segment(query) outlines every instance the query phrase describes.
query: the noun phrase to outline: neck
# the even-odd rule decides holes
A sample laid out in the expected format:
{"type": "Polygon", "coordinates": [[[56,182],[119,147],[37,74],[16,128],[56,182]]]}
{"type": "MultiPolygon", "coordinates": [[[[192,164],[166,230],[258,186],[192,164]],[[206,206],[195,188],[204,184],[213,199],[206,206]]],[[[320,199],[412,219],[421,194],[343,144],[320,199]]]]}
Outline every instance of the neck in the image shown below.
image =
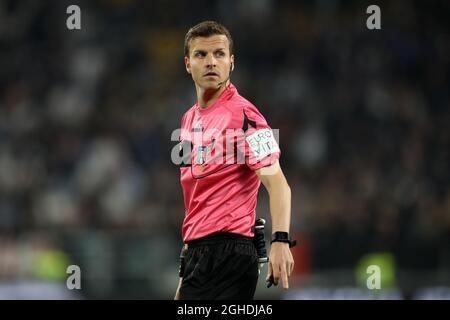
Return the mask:
{"type": "Polygon", "coordinates": [[[228,80],[218,88],[214,88],[204,89],[197,86],[196,87],[197,94],[198,104],[201,108],[205,109],[213,104],[220,96],[229,84],[229,80],[228,80]]]}

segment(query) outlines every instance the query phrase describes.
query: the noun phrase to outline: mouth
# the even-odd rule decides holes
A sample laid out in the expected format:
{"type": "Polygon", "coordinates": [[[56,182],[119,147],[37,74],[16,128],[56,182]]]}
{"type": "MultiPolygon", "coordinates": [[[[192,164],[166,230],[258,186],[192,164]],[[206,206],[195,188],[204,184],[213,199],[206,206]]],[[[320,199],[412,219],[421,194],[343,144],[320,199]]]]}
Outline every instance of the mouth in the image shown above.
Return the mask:
{"type": "Polygon", "coordinates": [[[219,77],[219,75],[217,73],[213,72],[209,72],[205,74],[204,73],[204,77],[208,77],[212,76],[219,77]]]}

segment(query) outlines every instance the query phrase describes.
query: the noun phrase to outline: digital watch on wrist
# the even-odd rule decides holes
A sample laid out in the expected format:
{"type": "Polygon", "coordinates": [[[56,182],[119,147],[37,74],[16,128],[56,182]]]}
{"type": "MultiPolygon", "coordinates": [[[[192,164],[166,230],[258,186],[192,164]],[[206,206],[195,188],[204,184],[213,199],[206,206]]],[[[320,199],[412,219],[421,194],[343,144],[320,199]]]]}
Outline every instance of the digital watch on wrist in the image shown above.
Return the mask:
{"type": "Polygon", "coordinates": [[[289,236],[289,233],[287,232],[276,231],[272,235],[271,245],[274,242],[281,242],[288,243],[290,248],[295,246],[296,244],[296,240],[292,240],[289,236]]]}

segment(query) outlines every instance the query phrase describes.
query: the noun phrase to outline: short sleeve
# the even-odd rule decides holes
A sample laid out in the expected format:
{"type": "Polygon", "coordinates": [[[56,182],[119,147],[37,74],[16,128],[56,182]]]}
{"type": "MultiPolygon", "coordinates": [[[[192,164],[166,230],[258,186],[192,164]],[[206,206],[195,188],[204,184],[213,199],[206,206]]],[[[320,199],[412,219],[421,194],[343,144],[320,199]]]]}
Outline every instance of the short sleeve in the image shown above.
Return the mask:
{"type": "Polygon", "coordinates": [[[240,151],[245,155],[245,163],[250,169],[255,170],[272,165],[279,159],[281,152],[278,143],[278,130],[272,130],[263,116],[252,104],[243,108],[243,141],[240,141],[239,146],[240,151]]]}

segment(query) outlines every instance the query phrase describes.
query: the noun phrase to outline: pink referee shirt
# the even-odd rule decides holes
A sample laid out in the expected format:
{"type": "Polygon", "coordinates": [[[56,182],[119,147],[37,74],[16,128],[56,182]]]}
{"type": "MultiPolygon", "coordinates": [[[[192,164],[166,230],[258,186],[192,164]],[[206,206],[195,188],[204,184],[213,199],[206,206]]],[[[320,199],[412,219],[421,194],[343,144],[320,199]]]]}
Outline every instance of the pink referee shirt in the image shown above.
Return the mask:
{"type": "Polygon", "coordinates": [[[254,171],[276,162],[280,155],[280,150],[273,133],[266,121],[257,108],[239,94],[234,85],[230,84],[216,101],[206,109],[202,109],[196,104],[185,113],[182,120],[180,140],[180,154],[184,159],[180,169],[185,209],[186,210],[182,230],[183,241],[188,242],[218,232],[228,232],[250,237],[254,234],[251,229],[254,224],[258,190],[260,185],[260,180],[254,171]],[[182,146],[189,147],[181,150],[182,146]]]}

